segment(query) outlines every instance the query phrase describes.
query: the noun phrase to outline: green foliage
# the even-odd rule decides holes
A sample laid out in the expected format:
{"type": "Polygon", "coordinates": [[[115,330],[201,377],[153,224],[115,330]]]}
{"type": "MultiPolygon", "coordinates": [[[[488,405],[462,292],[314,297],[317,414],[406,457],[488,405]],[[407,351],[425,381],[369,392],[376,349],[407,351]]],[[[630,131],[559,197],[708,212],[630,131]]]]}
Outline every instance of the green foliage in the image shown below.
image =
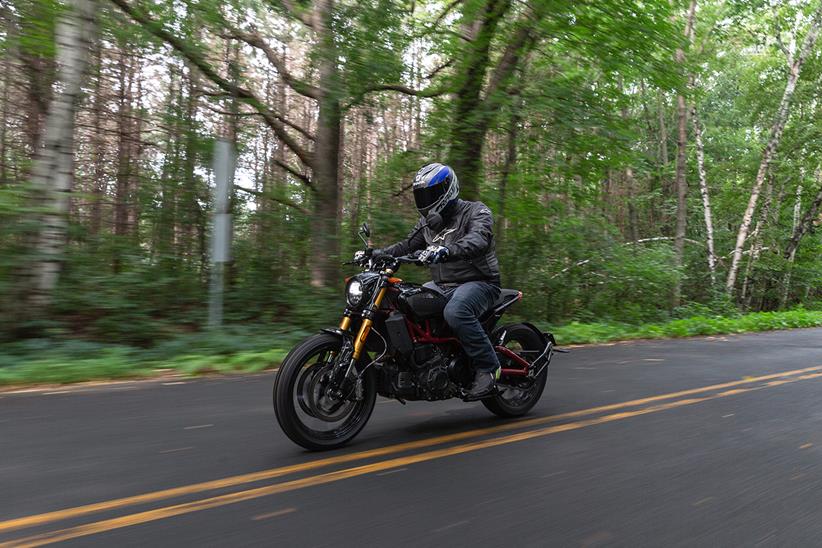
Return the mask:
{"type": "MultiPolygon", "coordinates": [[[[361,222],[370,221],[376,248],[403,238],[418,219],[408,185],[421,163],[444,161],[467,142],[483,164],[476,174],[461,179],[493,209],[504,285],[524,291],[521,316],[556,325],[564,342],[719,333],[816,324],[816,312],[801,310],[771,315],[744,314],[814,301],[822,284],[822,239],[807,233],[793,262],[784,253],[794,227],[794,204],[804,215],[821,183],[822,133],[819,94],[822,57],[812,54],[803,70],[788,122],[754,218],[763,225],[750,236],[735,298],[722,292],[728,259],[784,87],[788,70],[783,47],[802,42],[815,2],[700,1],[693,47],[683,34],[686,2],[647,1],[415,2],[379,0],[331,2],[329,39],[299,20],[319,3],[262,3],[256,0],[129,1],[152,21],[139,24],[108,3],[99,13],[100,38],[78,117],[75,181],[59,284],[47,317],[20,323],[21,279],[34,252],[43,206],[29,179],[34,144],[30,142],[55,91],[55,24],[64,5],[54,0],[11,0],[1,46],[12,70],[2,81],[10,112],[5,120],[0,197],[0,325],[4,341],[33,332],[46,337],[8,346],[0,360],[0,382],[41,382],[144,374],[165,366],[183,371],[252,370],[277,362],[295,338],[336,322],[343,306],[342,279],[323,290],[312,287],[315,262],[337,263],[362,246],[356,234],[361,222]],[[234,224],[232,260],[226,267],[225,331],[204,330],[210,270],[208,251],[214,138],[233,134],[239,154],[237,188],[230,198],[234,224]],[[719,264],[714,287],[707,266],[703,215],[691,126],[687,136],[688,235],[683,267],[676,267],[674,244],[677,95],[696,106],[705,129],[706,168],[719,264]],[[339,202],[323,210],[316,169],[283,144],[282,132],[310,150],[318,125],[316,92],[321,64],[331,56],[337,72],[319,87],[339,102],[343,153],[337,166],[339,202]],[[319,211],[338,220],[339,237],[328,256],[314,257],[319,211]],[[449,92],[423,99],[376,88],[386,84],[449,92]],[[203,67],[256,95],[242,98],[213,84],[203,67]],[[499,66],[514,56],[519,64],[500,88],[492,89],[499,66]],[[489,133],[454,142],[457,122],[470,129],[487,124],[489,133]],[[239,38],[242,32],[260,33],[270,51],[239,38]],[[680,282],[685,305],[672,309],[670,295],[680,282]],[[127,208],[128,227],[115,226],[115,207],[127,208]],[[158,38],[158,29],[181,40],[174,49],[158,38]],[[268,59],[271,54],[287,66],[296,84],[268,59]],[[518,49],[508,50],[524,28],[529,36],[518,49]],[[90,221],[95,200],[101,208],[96,227],[90,221]],[[684,65],[673,61],[678,47],[687,52],[684,65]],[[253,109],[264,102],[268,124],[253,109]]],[[[425,270],[406,267],[401,277],[420,282],[428,276],[425,270]]]]}
{"type": "MultiPolygon", "coordinates": [[[[294,344],[311,332],[288,326],[254,324],[241,327],[230,327],[222,330],[177,336],[148,349],[117,345],[69,340],[62,341],[35,339],[0,346],[0,385],[69,383],[100,379],[137,378],[161,374],[178,373],[189,375],[208,373],[254,372],[277,367],[294,344]]],[[[553,333],[560,345],[598,343],[622,340],[715,335],[822,326],[822,311],[801,308],[782,312],[763,312],[732,316],[700,314],[666,322],[637,325],[613,322],[571,323],[559,327],[539,322],[540,327],[553,333]]]]}
{"type": "Polygon", "coordinates": [[[32,339],[0,346],[0,384],[68,383],[99,379],[148,376],[172,372],[191,374],[214,372],[253,372],[277,366],[295,343],[310,333],[287,325],[258,325],[230,328],[217,331],[175,336],[148,349],[129,346],[72,340],[32,339]]]}

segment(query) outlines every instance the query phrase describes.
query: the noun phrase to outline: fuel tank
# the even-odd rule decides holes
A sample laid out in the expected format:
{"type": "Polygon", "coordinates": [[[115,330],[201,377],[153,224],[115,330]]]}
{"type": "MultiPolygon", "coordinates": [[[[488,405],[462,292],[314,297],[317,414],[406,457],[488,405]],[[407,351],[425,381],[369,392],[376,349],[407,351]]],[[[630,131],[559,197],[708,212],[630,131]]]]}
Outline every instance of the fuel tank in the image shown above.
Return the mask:
{"type": "Polygon", "coordinates": [[[398,304],[400,311],[407,315],[416,322],[427,320],[442,318],[443,310],[448,300],[439,292],[433,289],[423,286],[419,286],[402,291],[398,297],[398,304]]]}

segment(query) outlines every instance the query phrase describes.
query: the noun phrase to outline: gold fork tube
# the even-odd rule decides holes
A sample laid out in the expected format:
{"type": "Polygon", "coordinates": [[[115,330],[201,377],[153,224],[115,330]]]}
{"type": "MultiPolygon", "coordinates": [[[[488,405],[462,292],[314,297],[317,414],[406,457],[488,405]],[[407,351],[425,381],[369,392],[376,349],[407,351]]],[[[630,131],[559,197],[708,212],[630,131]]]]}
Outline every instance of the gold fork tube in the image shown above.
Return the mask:
{"type": "MultiPolygon", "coordinates": [[[[366,340],[371,328],[373,322],[369,317],[363,321],[354,344],[353,357],[356,361],[360,356],[365,345],[366,340]]],[[[373,310],[377,310],[381,303],[387,290],[387,286],[380,289],[374,303],[373,310]]]]}

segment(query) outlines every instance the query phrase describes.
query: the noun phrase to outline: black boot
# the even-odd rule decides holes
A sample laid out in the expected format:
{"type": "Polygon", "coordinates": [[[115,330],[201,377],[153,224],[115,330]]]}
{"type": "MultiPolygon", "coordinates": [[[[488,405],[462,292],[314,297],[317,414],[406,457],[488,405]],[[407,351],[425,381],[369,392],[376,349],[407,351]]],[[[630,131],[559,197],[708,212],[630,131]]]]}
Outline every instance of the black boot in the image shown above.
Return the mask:
{"type": "Polygon", "coordinates": [[[463,401],[476,401],[493,396],[497,393],[496,381],[499,377],[500,373],[500,369],[498,368],[493,372],[485,371],[476,371],[474,375],[474,380],[469,388],[463,392],[463,401]]]}

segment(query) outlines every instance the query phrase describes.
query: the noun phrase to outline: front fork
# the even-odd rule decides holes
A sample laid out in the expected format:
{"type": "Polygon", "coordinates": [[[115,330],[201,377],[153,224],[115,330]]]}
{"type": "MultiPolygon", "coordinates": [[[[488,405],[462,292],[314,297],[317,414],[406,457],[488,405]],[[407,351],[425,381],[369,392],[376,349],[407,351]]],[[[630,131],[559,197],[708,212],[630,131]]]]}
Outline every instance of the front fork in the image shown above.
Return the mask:
{"type": "MultiPolygon", "coordinates": [[[[388,288],[388,278],[393,272],[389,270],[384,273],[380,283],[380,287],[372,301],[362,314],[363,320],[353,341],[353,347],[350,352],[350,358],[346,357],[348,344],[344,340],[343,351],[332,373],[332,385],[339,387],[336,394],[341,398],[344,394],[343,386],[347,379],[351,379],[351,374],[355,369],[355,364],[360,358],[364,350],[367,338],[373,324],[373,316],[379,308],[388,288]]],[[[342,318],[339,327],[345,335],[350,335],[350,330],[352,318],[349,314],[342,318]]]]}

